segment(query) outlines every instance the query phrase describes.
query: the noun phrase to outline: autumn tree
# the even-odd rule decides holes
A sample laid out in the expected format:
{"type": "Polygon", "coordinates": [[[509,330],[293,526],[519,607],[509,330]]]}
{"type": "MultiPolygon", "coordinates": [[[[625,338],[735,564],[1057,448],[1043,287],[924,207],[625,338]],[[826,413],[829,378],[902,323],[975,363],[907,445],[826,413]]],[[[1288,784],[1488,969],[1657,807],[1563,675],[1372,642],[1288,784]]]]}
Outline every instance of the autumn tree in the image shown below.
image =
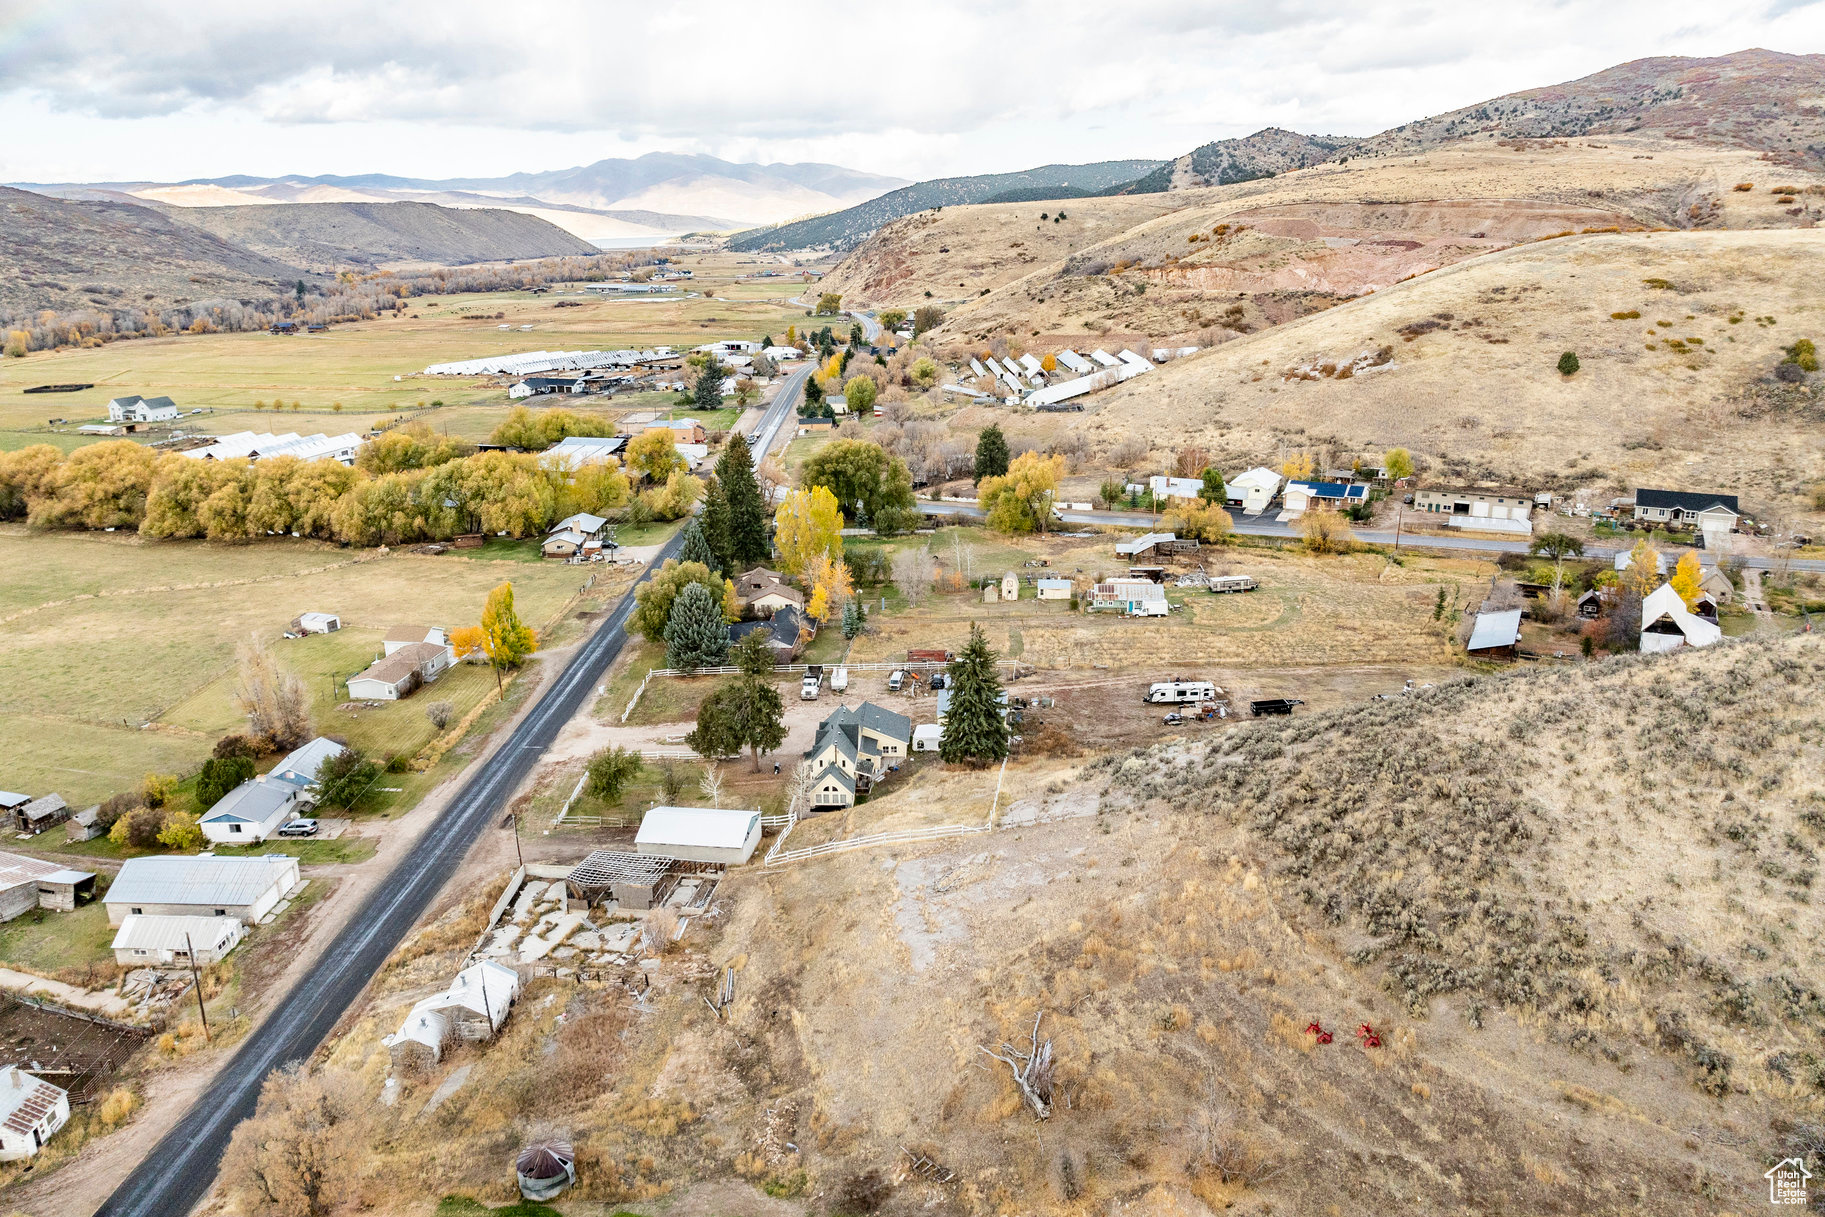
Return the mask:
{"type": "Polygon", "coordinates": [[[840,314],[842,310],[842,296],[838,293],[825,292],[821,294],[815,311],[818,316],[835,315],[840,314]]]}
{"type": "Polygon", "coordinates": [[[247,720],[249,734],[268,741],[279,750],[294,748],[309,739],[313,733],[309,709],[309,699],[302,682],[296,676],[280,667],[265,641],[252,634],[237,647],[235,696],[236,704],[247,720]]]}
{"type": "Polygon", "coordinates": [[[26,518],[36,502],[54,495],[54,473],[65,457],[60,450],[50,444],[37,444],[9,453],[0,452],[0,520],[17,520],[26,518]]]}
{"type": "Polygon", "coordinates": [[[847,408],[852,415],[860,415],[872,411],[878,394],[878,387],[872,378],[862,375],[858,375],[849,378],[844,387],[844,395],[847,408]]]}
{"type": "Polygon", "coordinates": [[[915,386],[923,390],[928,390],[935,385],[939,377],[939,369],[937,363],[929,357],[921,356],[913,361],[907,368],[907,375],[915,386]]]}
{"type": "Polygon", "coordinates": [[[629,622],[630,628],[653,642],[663,642],[673,603],[685,586],[695,583],[702,584],[721,607],[725,622],[738,621],[739,614],[733,582],[712,573],[706,566],[696,562],[682,563],[675,559],[668,559],[657,573],[635,589],[636,606],[629,622]]]}
{"type": "Polygon", "coordinates": [[[1218,503],[1200,498],[1193,500],[1176,499],[1169,510],[1161,517],[1160,526],[1182,538],[1198,540],[1203,543],[1218,544],[1225,542],[1233,531],[1233,517],[1218,503]]]}
{"type": "Polygon", "coordinates": [[[481,618],[485,652],[497,675],[497,688],[502,685],[501,671],[520,666],[537,648],[535,632],[523,623],[517,614],[511,582],[504,582],[490,591],[481,618]]]}
{"type": "Polygon", "coordinates": [[[1180,448],[1175,457],[1175,475],[1186,479],[1200,477],[1203,471],[1210,463],[1207,451],[1201,447],[1188,445],[1180,448]]]}
{"type": "Polygon", "coordinates": [[[1308,552],[1316,554],[1344,553],[1349,551],[1354,543],[1354,536],[1347,523],[1339,513],[1325,509],[1314,508],[1304,512],[1300,521],[1301,537],[1308,552]]]}
{"type": "Polygon", "coordinates": [[[49,471],[47,483],[28,514],[28,522],[35,527],[136,528],[144,517],[158,456],[152,449],[125,439],[95,444],[76,449],[49,471]]]}
{"type": "Polygon", "coordinates": [[[260,1217],[324,1217],[357,1201],[366,1160],[362,1149],[379,1133],[369,1123],[373,1106],[354,1075],[332,1070],[313,1072],[300,1063],[276,1070],[264,1080],[256,1113],[237,1125],[221,1160],[221,1184],[239,1210],[260,1217]]]}
{"type": "Polygon", "coordinates": [[[1065,472],[1065,458],[1061,455],[1043,456],[1036,452],[1026,452],[1013,460],[1006,475],[986,479],[979,488],[979,501],[986,514],[988,526],[998,532],[1015,535],[1046,531],[1051,521],[1051,514],[1059,483],[1065,472]]]}
{"type": "Polygon", "coordinates": [[[472,654],[486,653],[486,636],[480,625],[456,628],[451,634],[449,640],[452,646],[455,657],[460,660],[472,654]]]}
{"type": "Polygon", "coordinates": [[[978,766],[1002,759],[1008,755],[1009,733],[1001,702],[1002,688],[996,665],[997,654],[990,648],[979,624],[972,623],[968,644],[947,667],[950,689],[949,705],[940,738],[939,754],[945,762],[978,766]]]}
{"type": "Polygon", "coordinates": [[[677,451],[671,430],[661,427],[647,430],[632,440],[625,450],[629,466],[648,482],[663,483],[675,471],[685,471],[687,467],[684,457],[677,451]]]}
{"type": "Polygon", "coordinates": [[[1383,458],[1383,469],[1388,478],[1396,481],[1412,476],[1415,467],[1411,453],[1404,447],[1395,447],[1386,451],[1383,458]]]}
{"type": "Polygon", "coordinates": [[[895,552],[892,561],[892,580],[908,603],[915,606],[922,602],[931,589],[936,567],[934,557],[921,545],[906,547],[895,552]]]}
{"type": "Polygon", "coordinates": [[[775,544],[778,548],[782,570],[793,575],[805,573],[815,556],[826,555],[840,563],[843,542],[841,536],[844,520],[836,496],[824,485],[812,485],[792,492],[780,506],[775,517],[775,544]]]}
{"type": "Polygon", "coordinates": [[[1291,454],[1286,458],[1281,467],[1281,473],[1288,481],[1298,481],[1309,480],[1313,475],[1315,468],[1315,458],[1311,453],[1302,451],[1291,454]]]}
{"type": "Polygon", "coordinates": [[[1697,552],[1688,550],[1681,556],[1669,581],[1681,598],[1688,610],[1692,609],[1703,593],[1702,585],[1703,573],[1697,552]]]}
{"type": "Polygon", "coordinates": [[[942,325],[945,319],[945,312],[941,307],[934,305],[926,305],[917,309],[914,315],[914,335],[915,339],[930,330],[942,325]]]}
{"type": "Polygon", "coordinates": [[[703,489],[703,482],[681,469],[674,469],[662,485],[651,487],[639,496],[639,501],[650,518],[667,521],[679,519],[691,513],[703,489]]]}
{"type": "Polygon", "coordinates": [[[1644,599],[1659,585],[1662,555],[1645,536],[1632,549],[1627,564],[1621,574],[1621,586],[1639,600],[1644,599]]]}
{"type": "Polygon", "coordinates": [[[719,666],[726,657],[728,648],[728,625],[724,620],[719,601],[705,583],[693,582],[682,587],[672,603],[663,635],[667,648],[667,667],[691,673],[699,668],[719,666]]]}
{"type": "Polygon", "coordinates": [[[852,575],[848,565],[840,558],[823,551],[811,554],[804,571],[805,580],[810,590],[805,613],[823,625],[842,610],[854,595],[852,575]]]}
{"type": "Polygon", "coordinates": [[[885,512],[904,512],[914,507],[911,475],[905,461],[871,440],[837,439],[821,447],[806,460],[800,475],[804,488],[827,488],[846,518],[876,520],[885,512]]]}
{"type": "Polygon", "coordinates": [[[893,308],[881,311],[878,315],[879,323],[885,331],[895,331],[904,325],[908,315],[904,309],[893,308]]]}

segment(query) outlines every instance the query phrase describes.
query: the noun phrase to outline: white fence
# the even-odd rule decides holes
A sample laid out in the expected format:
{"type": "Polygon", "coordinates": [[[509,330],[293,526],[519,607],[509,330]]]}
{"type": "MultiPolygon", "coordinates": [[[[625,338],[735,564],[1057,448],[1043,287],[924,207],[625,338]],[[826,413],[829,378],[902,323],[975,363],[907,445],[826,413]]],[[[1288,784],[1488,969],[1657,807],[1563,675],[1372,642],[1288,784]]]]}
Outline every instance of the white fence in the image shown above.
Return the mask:
{"type": "MultiPolygon", "coordinates": [[[[826,663],[818,665],[800,664],[775,665],[772,670],[782,674],[802,673],[814,665],[829,671],[841,666],[852,672],[869,672],[942,669],[948,667],[948,662],[932,661],[910,661],[906,662],[826,663]]],[[[649,669],[619,720],[624,726],[644,694],[652,678],[656,676],[681,677],[731,675],[742,670],[734,666],[715,666],[692,670],[664,669],[649,669]]],[[[997,667],[1004,666],[1017,677],[1020,667],[1019,661],[1010,659],[997,660],[997,667]]]]}
{"type": "Polygon", "coordinates": [[[782,848],[797,820],[796,814],[791,815],[785,829],[764,858],[766,866],[778,866],[817,857],[868,847],[968,836],[989,832],[994,828],[1007,762],[1004,756],[987,819],[980,825],[945,825],[878,833],[791,850],[782,848]]]}

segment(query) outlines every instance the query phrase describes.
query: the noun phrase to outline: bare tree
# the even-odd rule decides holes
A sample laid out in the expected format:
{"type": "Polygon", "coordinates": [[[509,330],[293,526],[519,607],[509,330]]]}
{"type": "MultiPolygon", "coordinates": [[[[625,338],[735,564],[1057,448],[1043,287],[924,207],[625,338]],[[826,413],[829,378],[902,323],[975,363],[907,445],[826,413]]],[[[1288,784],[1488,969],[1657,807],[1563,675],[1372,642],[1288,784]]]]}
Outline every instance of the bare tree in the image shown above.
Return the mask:
{"type": "Polygon", "coordinates": [[[704,798],[709,801],[713,807],[720,808],[725,784],[725,779],[720,767],[714,764],[708,764],[705,768],[699,784],[699,789],[704,798]]]}
{"type": "Polygon", "coordinates": [[[1150,450],[1149,445],[1143,440],[1134,436],[1129,436],[1118,442],[1109,453],[1109,462],[1112,467],[1126,471],[1131,471],[1147,458],[1150,450]]]}
{"type": "Polygon", "coordinates": [[[454,716],[454,706],[448,701],[439,700],[428,703],[424,708],[425,717],[440,731],[446,729],[454,716]]]}
{"type": "Polygon", "coordinates": [[[1043,1010],[1036,1015],[1028,1046],[1024,1051],[1005,1041],[997,1051],[979,1045],[979,1051],[1009,1067],[1012,1077],[1024,1100],[1039,1120],[1050,1119],[1054,1074],[1053,1044],[1051,1038],[1039,1039],[1043,1010]]]}
{"type": "Polygon", "coordinates": [[[1210,463],[1207,451],[1201,447],[1187,445],[1177,452],[1175,471],[1177,476],[1184,478],[1194,478],[1200,476],[1205,467],[1210,463]]]}
{"type": "Polygon", "coordinates": [[[935,570],[934,558],[926,548],[920,546],[903,548],[895,552],[891,564],[892,580],[908,603],[915,606],[922,602],[930,590],[935,570]]]}
{"type": "Polygon", "coordinates": [[[280,668],[269,647],[256,635],[252,635],[237,648],[236,703],[248,719],[250,735],[271,740],[276,748],[289,749],[303,742],[313,734],[308,697],[302,682],[294,675],[280,668]]]}
{"type": "Polygon", "coordinates": [[[705,998],[706,1003],[715,1013],[719,1021],[726,1019],[726,1012],[733,1005],[735,988],[733,968],[726,966],[713,998],[705,998]]]}
{"type": "Polygon", "coordinates": [[[1265,1183],[1282,1173],[1285,1167],[1275,1161],[1251,1138],[1243,1134],[1231,1119],[1217,1116],[1208,1111],[1199,1111],[1191,1126],[1192,1152],[1188,1168],[1191,1174],[1211,1174],[1221,1183],[1252,1187],[1265,1183]]]}

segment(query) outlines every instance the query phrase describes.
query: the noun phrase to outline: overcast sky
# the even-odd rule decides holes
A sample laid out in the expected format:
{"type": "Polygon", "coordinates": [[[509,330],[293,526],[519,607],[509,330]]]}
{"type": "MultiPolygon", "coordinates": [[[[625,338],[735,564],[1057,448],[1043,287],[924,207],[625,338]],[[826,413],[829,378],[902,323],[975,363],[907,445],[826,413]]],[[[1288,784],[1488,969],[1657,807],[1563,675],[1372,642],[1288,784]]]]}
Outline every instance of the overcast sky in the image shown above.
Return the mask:
{"type": "Polygon", "coordinates": [[[558,168],[652,151],[704,152],[735,161],[819,161],[908,178],[1013,170],[1045,163],[1175,155],[1205,141],[1277,125],[1311,133],[1361,135],[1515,90],[1572,79],[1622,61],[1654,55],[1716,55],[1755,46],[1799,53],[1825,52],[1825,0],[1411,2],[1107,0],[919,0],[909,3],[691,3],[316,0],[274,5],[208,0],[0,0],[0,181],[85,181],[379,172],[428,177],[493,175],[558,168]]]}

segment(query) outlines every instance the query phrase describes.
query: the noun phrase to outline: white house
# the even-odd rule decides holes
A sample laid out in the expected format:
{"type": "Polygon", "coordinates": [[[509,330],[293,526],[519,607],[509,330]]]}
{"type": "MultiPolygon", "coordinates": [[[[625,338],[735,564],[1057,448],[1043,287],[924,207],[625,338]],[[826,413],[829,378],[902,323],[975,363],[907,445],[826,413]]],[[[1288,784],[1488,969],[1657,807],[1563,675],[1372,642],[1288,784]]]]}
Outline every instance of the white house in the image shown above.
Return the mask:
{"type": "Polygon", "coordinates": [[[242,921],[232,917],[128,915],[121,924],[111,947],[119,964],[128,967],[187,965],[194,959],[198,965],[218,962],[227,956],[246,935],[242,921]]]}
{"type": "Polygon", "coordinates": [[[1226,481],[1226,500],[1228,505],[1240,507],[1245,514],[1258,514],[1265,511],[1272,503],[1279,490],[1282,480],[1281,475],[1264,467],[1255,467],[1226,481]]]}
{"type": "Polygon", "coordinates": [[[263,842],[284,824],[299,814],[305,801],[299,787],[287,782],[269,781],[264,775],[242,783],[226,794],[201,817],[198,825],[206,839],[213,843],[239,845],[263,842]]]}
{"type": "Polygon", "coordinates": [[[398,1031],[381,1040],[397,1061],[421,1064],[440,1062],[444,1049],[459,1038],[480,1042],[491,1038],[499,1031],[520,991],[520,979],[514,969],[492,961],[485,961],[461,970],[444,993],[420,1001],[412,1007],[398,1031]]]}
{"type": "Polygon", "coordinates": [[[301,879],[298,859],[289,856],[227,857],[199,855],[137,857],[126,861],[103,898],[111,926],[119,927],[129,915],[232,917],[247,925],[258,924],[301,879]]]}
{"type": "Polygon", "coordinates": [[[68,1092],[12,1064],[0,1066],[0,1161],[16,1161],[31,1158],[70,1119],[68,1092]]]}
{"type": "Polygon", "coordinates": [[[1678,649],[1683,646],[1704,647],[1718,642],[1723,636],[1719,626],[1688,611],[1678,591],[1669,583],[1661,586],[1643,600],[1641,610],[1640,650],[1649,653],[1662,653],[1678,649]]]}
{"type": "Polygon", "coordinates": [[[1148,487],[1155,500],[1176,499],[1197,499],[1204,486],[1201,479],[1155,475],[1148,478],[1148,487]]]}
{"type": "Polygon", "coordinates": [[[760,812],[753,810],[663,806],[649,809],[644,816],[636,837],[636,852],[698,862],[741,865],[750,859],[761,838],[760,812]]]}
{"type": "Polygon", "coordinates": [[[1336,482],[1294,481],[1287,482],[1283,497],[1284,508],[1290,513],[1301,513],[1314,507],[1344,508],[1358,506],[1366,502],[1369,488],[1365,485],[1336,482]]]}
{"type": "Polygon", "coordinates": [[[108,405],[108,417],[113,423],[130,422],[139,423],[173,421],[179,417],[179,409],[169,396],[162,396],[149,399],[134,395],[111,400],[108,405]]]}
{"type": "Polygon", "coordinates": [[[455,662],[453,647],[427,642],[417,642],[391,647],[387,655],[347,682],[349,697],[359,700],[397,700],[408,696],[422,685],[434,681],[455,662]]]}

